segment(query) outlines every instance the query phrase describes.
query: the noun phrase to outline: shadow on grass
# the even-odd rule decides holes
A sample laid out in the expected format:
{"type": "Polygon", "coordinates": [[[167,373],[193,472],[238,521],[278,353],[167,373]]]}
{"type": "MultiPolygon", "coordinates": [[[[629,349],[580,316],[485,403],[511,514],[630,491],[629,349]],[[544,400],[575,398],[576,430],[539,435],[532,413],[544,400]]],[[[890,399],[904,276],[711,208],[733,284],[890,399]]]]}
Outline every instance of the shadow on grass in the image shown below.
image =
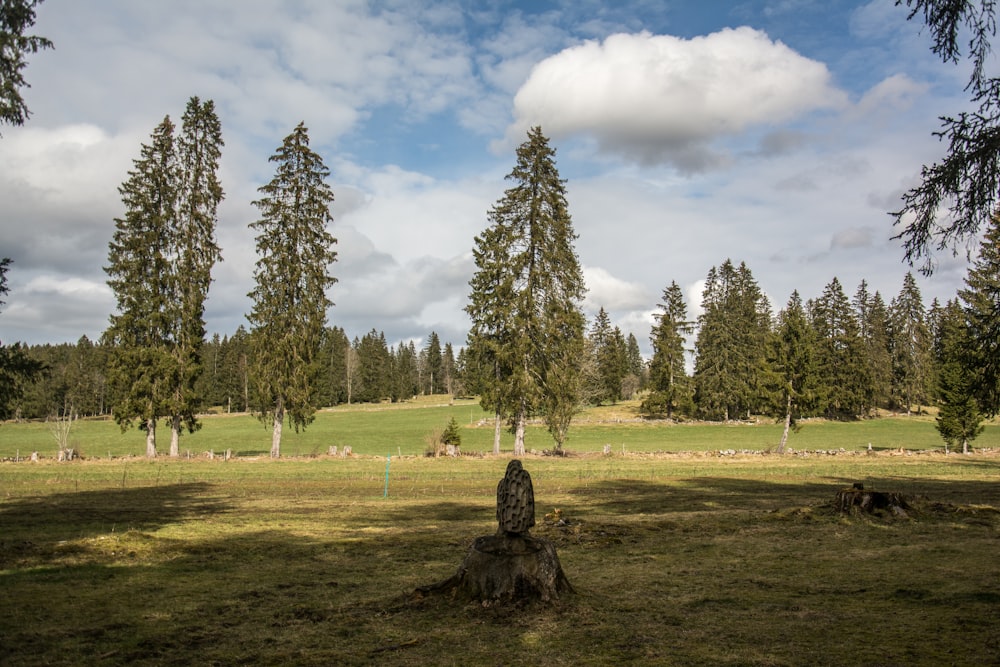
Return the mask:
{"type": "MultiPolygon", "coordinates": [[[[772,511],[833,501],[838,491],[855,483],[854,479],[828,477],[812,483],[797,482],[783,483],[741,478],[711,477],[698,477],[667,483],[632,480],[612,480],[595,482],[568,490],[570,494],[583,499],[591,510],[612,515],[659,514],[705,510],[725,510],[772,511]]],[[[982,504],[1000,507],[1000,484],[984,481],[955,481],[914,477],[896,477],[883,480],[865,480],[865,487],[883,491],[896,491],[934,502],[961,504],[982,504]]]]}
{"type": "Polygon", "coordinates": [[[186,483],[145,487],[64,493],[12,500],[0,506],[0,567],[9,558],[27,550],[36,553],[51,553],[51,547],[62,541],[131,530],[150,531],[169,524],[230,511],[230,504],[211,496],[211,485],[206,483],[186,483]]]}

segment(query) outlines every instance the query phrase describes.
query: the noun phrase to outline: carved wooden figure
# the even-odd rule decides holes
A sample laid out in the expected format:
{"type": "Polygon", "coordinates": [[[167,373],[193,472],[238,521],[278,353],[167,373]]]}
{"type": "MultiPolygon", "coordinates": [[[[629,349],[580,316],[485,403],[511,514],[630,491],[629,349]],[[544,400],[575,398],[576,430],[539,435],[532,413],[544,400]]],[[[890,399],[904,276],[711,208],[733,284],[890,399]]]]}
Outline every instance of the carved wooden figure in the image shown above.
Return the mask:
{"type": "Polygon", "coordinates": [[[527,535],[530,528],[535,525],[534,510],[534,495],[530,474],[524,469],[520,460],[514,459],[508,463],[505,475],[497,485],[497,503],[496,516],[498,523],[497,536],[510,535],[527,535]]]}

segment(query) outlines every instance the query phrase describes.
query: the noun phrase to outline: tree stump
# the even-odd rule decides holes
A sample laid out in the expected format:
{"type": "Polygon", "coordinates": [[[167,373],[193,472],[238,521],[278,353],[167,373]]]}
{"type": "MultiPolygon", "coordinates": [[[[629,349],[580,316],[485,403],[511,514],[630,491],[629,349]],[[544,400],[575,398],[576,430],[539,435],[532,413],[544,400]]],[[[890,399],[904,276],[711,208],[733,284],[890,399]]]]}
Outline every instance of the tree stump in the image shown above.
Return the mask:
{"type": "Polygon", "coordinates": [[[561,594],[574,592],[563,572],[553,543],[546,539],[533,537],[527,533],[534,524],[534,497],[530,475],[524,470],[520,461],[515,459],[508,464],[506,474],[497,486],[497,533],[493,535],[476,538],[455,575],[439,583],[417,588],[415,593],[422,596],[431,593],[450,593],[454,597],[485,602],[499,602],[504,603],[534,601],[551,602],[559,600],[561,594]]]}
{"type": "Polygon", "coordinates": [[[453,597],[468,600],[505,603],[527,601],[553,602],[559,600],[562,594],[574,592],[562,569],[553,543],[545,539],[526,536],[492,535],[479,537],[474,541],[455,575],[441,582],[418,588],[416,592],[422,595],[433,593],[450,593],[453,597]]]}
{"type": "Polygon", "coordinates": [[[911,507],[906,498],[898,492],[884,492],[864,489],[861,485],[856,484],[854,488],[844,489],[838,492],[835,499],[835,508],[842,513],[861,512],[871,514],[884,510],[888,511],[897,516],[906,517],[907,511],[911,507]]]}

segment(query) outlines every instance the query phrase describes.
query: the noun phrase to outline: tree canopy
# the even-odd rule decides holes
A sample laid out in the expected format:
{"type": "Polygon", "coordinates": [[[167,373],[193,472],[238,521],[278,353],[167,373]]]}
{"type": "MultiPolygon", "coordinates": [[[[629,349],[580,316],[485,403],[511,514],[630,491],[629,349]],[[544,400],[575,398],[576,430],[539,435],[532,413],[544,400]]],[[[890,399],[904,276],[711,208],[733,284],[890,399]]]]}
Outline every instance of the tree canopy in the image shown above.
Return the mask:
{"type": "Polygon", "coordinates": [[[941,116],[941,129],[934,134],[949,145],[941,161],[922,167],[921,182],[903,195],[903,207],[891,214],[901,229],[896,237],[903,240],[906,259],[911,263],[920,262],[922,271],[929,274],[934,269],[933,253],[951,248],[954,252],[962,245],[975,239],[977,232],[988,224],[1000,197],[1000,78],[987,76],[985,71],[996,26],[996,4],[994,0],[904,0],[910,9],[909,20],[919,16],[928,27],[932,40],[932,51],[946,62],[959,63],[964,54],[972,66],[966,89],[976,110],[941,116]],[[962,41],[967,35],[968,43],[964,46],[962,41]]]}
{"type": "Polygon", "coordinates": [[[31,87],[24,77],[23,71],[27,64],[27,55],[36,53],[40,50],[53,48],[53,44],[48,38],[23,34],[34,25],[36,17],[36,8],[43,0],[1,0],[0,5],[0,124],[23,125],[31,114],[22,94],[22,89],[31,87]]]}

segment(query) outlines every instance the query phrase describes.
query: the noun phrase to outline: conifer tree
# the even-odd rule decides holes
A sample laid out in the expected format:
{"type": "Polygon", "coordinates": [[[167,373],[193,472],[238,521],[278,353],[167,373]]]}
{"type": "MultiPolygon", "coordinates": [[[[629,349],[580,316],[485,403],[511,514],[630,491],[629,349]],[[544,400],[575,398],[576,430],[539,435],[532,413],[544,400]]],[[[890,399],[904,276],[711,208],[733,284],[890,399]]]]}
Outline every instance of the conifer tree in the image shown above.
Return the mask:
{"type": "Polygon", "coordinates": [[[972,374],[972,390],[983,413],[991,417],[1000,413],[1000,215],[994,215],[981,243],[977,259],[968,272],[964,288],[958,292],[965,311],[968,328],[968,360],[967,371],[972,374]]]}
{"type": "Polygon", "coordinates": [[[818,299],[810,301],[808,311],[810,322],[816,336],[816,365],[818,376],[817,404],[822,413],[831,418],[855,418],[860,414],[863,401],[859,382],[861,359],[857,319],[838,279],[834,277],[818,299]]]}
{"type": "Polygon", "coordinates": [[[441,371],[443,392],[450,395],[454,395],[455,370],[456,362],[453,347],[451,342],[445,343],[442,355],[442,367],[441,371]]]}
{"type": "Polygon", "coordinates": [[[919,415],[921,403],[926,400],[929,376],[931,338],[926,324],[926,314],[919,288],[912,273],[907,272],[900,293],[890,304],[890,344],[892,353],[894,397],[908,415],[915,404],[919,415]]]}
{"type": "Polygon", "coordinates": [[[222,146],[221,125],[211,100],[202,103],[197,96],[189,100],[182,120],[181,133],[177,142],[178,168],[178,184],[176,214],[171,232],[173,240],[170,280],[176,312],[172,340],[172,350],[176,365],[173,379],[174,385],[168,408],[171,419],[170,456],[179,455],[179,439],[182,423],[190,433],[200,427],[195,414],[204,402],[194,389],[203,369],[201,356],[205,335],[204,311],[214,265],[221,260],[221,252],[215,238],[218,207],[224,195],[217,175],[222,146]]]}
{"type": "Polygon", "coordinates": [[[527,418],[541,412],[560,451],[579,396],[579,372],[584,346],[585,319],[580,306],[585,290],[583,276],[573,244],[576,237],[567,207],[564,182],[559,176],[554,159],[555,152],[537,126],[529,131],[527,140],[518,147],[516,165],[506,179],[514,183],[488,213],[490,225],[477,239],[474,253],[477,269],[470,284],[472,289],[466,310],[472,321],[468,341],[483,365],[493,370],[482,375],[489,388],[482,398],[484,408],[507,420],[515,434],[515,455],[524,452],[524,429],[527,418]]]}
{"type": "Polygon", "coordinates": [[[789,433],[797,414],[808,408],[815,395],[817,378],[814,360],[815,350],[814,332],[810,326],[798,291],[793,291],[786,308],[779,313],[777,327],[772,338],[770,361],[773,370],[780,384],[779,393],[784,413],[784,429],[777,451],[783,454],[789,433]]]}
{"type": "Polygon", "coordinates": [[[767,342],[770,331],[770,306],[744,262],[737,269],[728,258],[717,271],[714,266],[709,272],[703,294],[703,313],[700,318],[694,376],[695,402],[699,410],[708,418],[729,420],[747,416],[755,409],[762,407],[767,395],[767,342]]]}
{"type": "Polygon", "coordinates": [[[936,418],[936,428],[949,447],[961,444],[963,454],[968,452],[969,442],[975,439],[983,430],[982,415],[973,392],[975,374],[968,371],[968,353],[971,349],[969,338],[970,329],[967,325],[966,315],[956,299],[948,302],[941,313],[940,328],[937,345],[935,350],[939,369],[937,387],[939,395],[939,412],[936,418]]]}
{"type": "Polygon", "coordinates": [[[590,348],[595,372],[592,381],[596,384],[589,392],[596,404],[604,402],[614,403],[619,399],[623,380],[628,371],[625,341],[620,329],[611,327],[610,318],[602,306],[596,316],[589,336],[590,348]]]}
{"type": "Polygon", "coordinates": [[[169,414],[176,370],[172,349],[177,309],[174,300],[171,263],[174,246],[172,233],[177,215],[179,171],[174,140],[174,126],[168,115],[154,130],[149,145],[143,145],[128,178],[119,189],[125,209],[124,217],[115,219],[116,229],[109,245],[108,282],[116,297],[118,313],[111,315],[109,327],[104,333],[103,342],[111,352],[109,377],[118,398],[113,410],[116,421],[124,433],[137,418],[146,432],[146,456],[156,457],[156,424],[158,419],[169,414]]]}
{"type": "Polygon", "coordinates": [[[674,280],[663,292],[660,312],[653,315],[656,320],[651,332],[653,355],[649,368],[649,382],[652,393],[644,402],[644,414],[663,414],[669,419],[673,417],[678,408],[690,402],[690,382],[685,369],[685,343],[693,328],[693,322],[688,320],[687,310],[682,290],[674,280]]]}
{"type": "Polygon", "coordinates": [[[254,274],[256,286],[250,294],[254,306],[248,318],[252,326],[253,360],[257,402],[256,411],[261,421],[272,421],[271,457],[279,457],[282,428],[286,415],[296,431],[307,426],[314,419],[315,407],[312,385],[319,370],[316,362],[329,307],[333,305],[325,291],[335,283],[329,267],[336,260],[335,239],[326,228],[333,220],[329,209],[335,195],[325,180],[330,173],[320,155],[310,149],[308,131],[301,122],[285,139],[270,160],[277,165],[274,179],[258,189],[263,197],[253,202],[262,217],[249,225],[258,232],[256,243],[258,257],[254,274]]]}
{"type": "MultiPolygon", "coordinates": [[[[28,355],[26,346],[16,343],[5,345],[0,340],[0,420],[7,419],[16,411],[16,405],[20,400],[27,386],[36,381],[45,370],[44,364],[28,355]]],[[[12,262],[9,258],[1,258],[0,263],[0,297],[7,295],[9,291],[7,284],[7,272],[12,262]]],[[[0,306],[4,305],[6,301],[0,300],[0,306]]]]}
{"type": "Polygon", "coordinates": [[[443,393],[442,355],[440,341],[438,334],[432,331],[429,337],[427,346],[425,349],[425,372],[424,376],[425,386],[423,389],[424,393],[431,395],[438,393],[443,393]]]}
{"type": "Polygon", "coordinates": [[[645,389],[648,381],[648,374],[646,364],[641,352],[637,339],[634,334],[630,332],[626,340],[628,377],[634,378],[634,387],[632,391],[626,393],[626,398],[630,398],[637,392],[645,389]]]}
{"type": "Polygon", "coordinates": [[[856,292],[852,302],[858,322],[862,362],[859,366],[859,385],[861,404],[861,414],[866,416],[874,414],[877,408],[888,403],[891,389],[892,369],[888,331],[888,310],[878,290],[873,294],[869,291],[867,281],[862,280],[856,292]]]}
{"type": "Polygon", "coordinates": [[[43,0],[3,0],[0,4],[0,124],[23,125],[31,114],[22,96],[21,89],[31,87],[26,81],[22,72],[27,63],[25,55],[36,53],[40,50],[54,48],[50,39],[34,35],[24,35],[25,31],[34,25],[36,16],[35,9],[43,0]]]}

